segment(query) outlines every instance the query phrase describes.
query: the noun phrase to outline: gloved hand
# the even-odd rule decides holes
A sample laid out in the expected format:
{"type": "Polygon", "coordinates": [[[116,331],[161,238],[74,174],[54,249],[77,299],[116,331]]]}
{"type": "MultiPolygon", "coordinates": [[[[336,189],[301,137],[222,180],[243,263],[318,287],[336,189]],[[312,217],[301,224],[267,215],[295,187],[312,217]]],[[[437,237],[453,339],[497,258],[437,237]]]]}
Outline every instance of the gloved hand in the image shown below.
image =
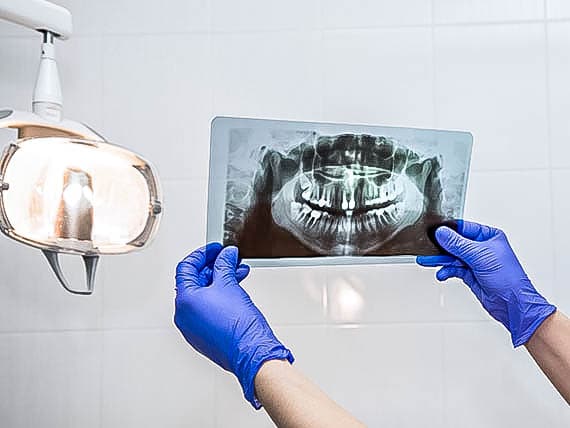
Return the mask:
{"type": "Polygon", "coordinates": [[[238,248],[231,246],[223,249],[220,243],[211,243],[193,252],[178,264],[176,272],[176,293],[174,322],[189,344],[199,352],[236,376],[242,387],[246,399],[258,410],[261,406],[254,393],[254,379],[263,362],[275,359],[285,359],[292,363],[294,359],[290,351],[283,346],[275,336],[265,318],[253,303],[248,295],[238,283],[249,274],[249,266],[238,263],[238,248]]]}
{"type": "Polygon", "coordinates": [[[557,309],[538,293],[528,278],[508,242],[506,235],[501,230],[471,222],[457,220],[457,232],[443,225],[437,229],[435,235],[437,242],[452,256],[417,256],[417,263],[426,267],[444,266],[435,274],[438,280],[443,281],[453,277],[461,278],[472,291],[490,315],[504,325],[511,334],[513,345],[517,347],[527,342],[543,321],[557,309]]]}

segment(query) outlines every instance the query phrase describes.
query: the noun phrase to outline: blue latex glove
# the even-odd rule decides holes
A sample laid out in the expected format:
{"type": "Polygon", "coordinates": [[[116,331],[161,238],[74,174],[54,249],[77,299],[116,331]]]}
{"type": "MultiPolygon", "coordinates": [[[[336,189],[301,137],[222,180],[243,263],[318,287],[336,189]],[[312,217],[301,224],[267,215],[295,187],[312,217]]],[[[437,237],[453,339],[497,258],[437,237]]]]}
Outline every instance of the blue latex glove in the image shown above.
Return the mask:
{"type": "Polygon", "coordinates": [[[192,347],[223,368],[235,374],[242,387],[246,399],[258,410],[261,406],[254,393],[254,379],[262,364],[266,361],[276,359],[285,359],[292,363],[294,359],[290,351],[283,346],[275,336],[265,318],[253,303],[248,295],[238,283],[249,274],[249,267],[244,264],[239,264],[238,249],[232,246],[224,248],[218,243],[211,243],[193,252],[178,264],[176,274],[175,324],[192,347]]]}
{"type": "Polygon", "coordinates": [[[501,230],[471,222],[457,220],[457,232],[446,226],[439,227],[435,232],[436,241],[452,256],[417,256],[417,264],[428,267],[443,266],[436,274],[437,280],[444,281],[453,277],[461,278],[472,291],[490,315],[504,325],[511,334],[513,345],[517,347],[527,342],[543,321],[557,309],[538,293],[528,278],[508,242],[506,235],[501,230]]]}

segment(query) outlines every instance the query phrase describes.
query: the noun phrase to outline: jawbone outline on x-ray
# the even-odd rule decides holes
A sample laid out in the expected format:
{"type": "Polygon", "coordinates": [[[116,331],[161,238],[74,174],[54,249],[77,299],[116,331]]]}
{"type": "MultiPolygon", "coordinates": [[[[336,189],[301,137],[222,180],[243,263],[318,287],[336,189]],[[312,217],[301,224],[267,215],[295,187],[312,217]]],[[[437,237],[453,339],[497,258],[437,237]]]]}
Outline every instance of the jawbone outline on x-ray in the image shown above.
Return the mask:
{"type": "Polygon", "coordinates": [[[262,148],[260,168],[254,179],[254,206],[270,206],[271,218],[276,225],[288,232],[314,253],[324,255],[359,255],[371,253],[393,239],[403,230],[419,222],[427,212],[438,215],[441,208],[441,185],[438,174],[441,167],[438,159],[423,157],[389,138],[364,134],[345,134],[333,136],[315,135],[285,153],[269,148],[262,148]]]}

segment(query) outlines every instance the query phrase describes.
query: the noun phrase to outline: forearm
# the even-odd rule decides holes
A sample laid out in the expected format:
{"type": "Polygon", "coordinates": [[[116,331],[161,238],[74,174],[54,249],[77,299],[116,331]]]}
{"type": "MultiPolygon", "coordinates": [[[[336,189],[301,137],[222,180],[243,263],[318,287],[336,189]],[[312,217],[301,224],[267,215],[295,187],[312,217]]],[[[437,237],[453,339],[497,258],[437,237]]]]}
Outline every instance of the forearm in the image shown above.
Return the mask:
{"type": "Polygon", "coordinates": [[[558,310],[545,320],[535,332],[525,346],[534,359],[562,396],[570,405],[570,320],[558,310]]]}
{"type": "Polygon", "coordinates": [[[256,395],[275,424],[281,428],[303,428],[307,427],[316,428],[324,427],[331,428],[339,427],[348,428],[365,426],[334,402],[290,364],[286,361],[280,360],[272,360],[264,363],[255,378],[255,385],[256,395]]]}

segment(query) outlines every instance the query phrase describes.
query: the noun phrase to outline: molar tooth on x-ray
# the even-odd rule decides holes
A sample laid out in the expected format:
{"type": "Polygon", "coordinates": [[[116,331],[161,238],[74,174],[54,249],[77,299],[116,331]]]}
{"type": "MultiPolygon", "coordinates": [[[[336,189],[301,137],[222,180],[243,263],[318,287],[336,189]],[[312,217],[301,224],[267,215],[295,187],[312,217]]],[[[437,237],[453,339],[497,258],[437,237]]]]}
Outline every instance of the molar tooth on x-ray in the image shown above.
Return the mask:
{"type": "Polygon", "coordinates": [[[248,258],[428,254],[441,253],[428,236],[428,229],[462,214],[471,143],[468,133],[394,128],[366,127],[368,132],[347,132],[345,125],[316,124],[245,119],[221,118],[218,133],[213,125],[212,160],[218,157],[222,160],[211,165],[210,193],[215,190],[216,183],[225,183],[223,205],[210,204],[208,218],[209,239],[220,239],[215,224],[219,224],[223,232],[222,243],[239,245],[241,256],[248,258]],[[209,217],[217,215],[223,207],[223,221],[214,224],[209,217]],[[335,127],[345,128],[344,132],[322,132],[335,127]],[[379,133],[369,132],[375,129],[383,130],[379,133]],[[225,172],[219,165],[227,164],[225,172]]]}

